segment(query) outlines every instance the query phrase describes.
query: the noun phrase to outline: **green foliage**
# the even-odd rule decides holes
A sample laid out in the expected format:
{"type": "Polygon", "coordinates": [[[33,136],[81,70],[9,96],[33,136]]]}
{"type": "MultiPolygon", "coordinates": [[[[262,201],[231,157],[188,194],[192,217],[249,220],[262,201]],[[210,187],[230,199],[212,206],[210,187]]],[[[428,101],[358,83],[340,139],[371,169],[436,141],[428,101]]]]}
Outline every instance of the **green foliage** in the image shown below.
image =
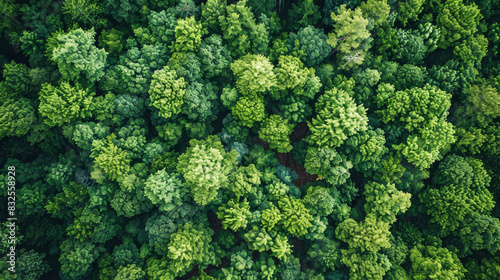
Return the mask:
{"type": "Polygon", "coordinates": [[[279,198],[278,205],[281,211],[282,215],[281,223],[282,223],[284,229],[294,236],[299,237],[305,235],[307,232],[308,228],[312,226],[311,222],[313,219],[309,211],[301,201],[293,197],[284,196],[279,198]]]}
{"type": "Polygon", "coordinates": [[[197,23],[194,16],[184,19],[179,19],[175,28],[175,42],[171,48],[178,52],[196,52],[200,46],[201,42],[202,31],[202,27],[201,23],[197,23]]]}
{"type": "Polygon", "coordinates": [[[249,203],[245,200],[241,202],[236,202],[232,199],[218,208],[217,216],[221,221],[223,228],[225,229],[229,228],[234,231],[238,231],[240,228],[245,229],[249,220],[251,216],[250,207],[249,203]]]}
{"type": "MultiPolygon", "coordinates": [[[[218,19],[222,31],[223,37],[228,43],[228,48],[234,57],[238,57],[243,56],[249,53],[266,55],[268,51],[269,38],[264,23],[256,24],[255,17],[250,8],[246,6],[246,1],[240,1],[235,4],[230,5],[226,7],[226,14],[221,14],[218,19]]],[[[225,0],[222,4],[213,5],[219,7],[219,9],[225,7],[225,0]]]]}
{"type": "Polygon", "coordinates": [[[107,20],[100,15],[105,11],[100,4],[99,6],[97,1],[87,0],[70,0],[64,2],[61,9],[64,14],[68,15],[71,20],[81,23],[83,26],[87,26],[100,27],[106,25],[107,20]]]}
{"type": "Polygon", "coordinates": [[[209,0],[205,3],[201,3],[201,22],[203,27],[206,31],[213,32],[218,32],[220,29],[219,21],[219,17],[224,15],[224,13],[226,10],[227,2],[220,0],[209,0]]]}
{"type": "Polygon", "coordinates": [[[455,47],[454,52],[460,59],[466,62],[480,62],[487,53],[488,43],[488,39],[483,35],[476,36],[470,36],[459,45],[455,47]]]}
{"type": "Polygon", "coordinates": [[[152,39],[156,42],[162,42],[166,46],[170,46],[175,39],[175,34],[176,22],[177,20],[174,14],[169,11],[163,10],[159,12],[153,11],[148,15],[148,26],[151,31],[151,36],[155,39],[152,39]]]}
{"type": "Polygon", "coordinates": [[[242,97],[238,99],[235,105],[231,110],[232,114],[239,124],[243,126],[251,127],[257,122],[262,121],[265,117],[265,112],[264,103],[261,98],[254,98],[242,97]]]}
{"type": "Polygon", "coordinates": [[[184,102],[185,89],[186,85],[182,77],[178,78],[177,73],[166,66],[162,69],[155,72],[152,76],[151,85],[149,89],[151,104],[159,110],[159,115],[165,118],[169,118],[173,115],[181,113],[181,108],[184,102]]]}
{"type": "Polygon", "coordinates": [[[365,2],[361,2],[360,7],[362,11],[363,18],[368,19],[369,23],[368,29],[372,29],[375,26],[380,26],[387,22],[388,18],[389,18],[390,8],[386,0],[379,1],[373,0],[368,0],[365,2]]]}
{"type": "Polygon", "coordinates": [[[459,113],[464,113],[466,118],[472,115],[473,120],[481,127],[487,127],[490,122],[494,119],[500,116],[500,95],[498,92],[498,90],[490,85],[471,85],[468,89],[468,96],[466,105],[462,112],[459,111],[459,113]]]}
{"type": "Polygon", "coordinates": [[[406,0],[408,1],[403,1],[398,3],[399,12],[398,15],[398,19],[405,27],[409,20],[414,21],[418,20],[419,13],[420,14],[423,10],[425,1],[419,0],[406,0]]]}
{"type": "Polygon", "coordinates": [[[2,223],[0,279],[41,279],[84,280],[150,279],[154,280],[195,279],[266,280],[500,279],[500,208],[494,206],[500,194],[500,68],[498,64],[500,0],[406,0],[298,1],[255,0],[237,1],[217,0],[39,0],[0,0],[0,167],[0,196],[11,200],[0,208],[16,220],[2,223]],[[16,246],[16,275],[8,272],[11,246],[16,246]],[[12,196],[16,197],[14,214],[12,196]]]}
{"type": "Polygon", "coordinates": [[[50,126],[61,126],[62,124],[71,122],[83,118],[91,116],[92,99],[95,93],[89,93],[78,84],[73,88],[68,82],[63,82],[57,87],[55,87],[50,84],[43,84],[42,89],[39,94],[40,105],[39,106],[40,113],[44,118],[45,123],[50,126]]]}
{"type": "Polygon", "coordinates": [[[297,33],[290,33],[287,44],[288,49],[291,55],[302,59],[303,56],[303,62],[309,67],[317,65],[325,60],[332,50],[331,46],[327,42],[328,37],[321,28],[319,29],[312,26],[308,26],[300,29],[297,33]]]}
{"type": "Polygon", "coordinates": [[[167,173],[164,168],[149,177],[146,181],[144,187],[144,194],[150,199],[153,204],[158,205],[161,211],[170,211],[182,204],[182,200],[185,193],[183,186],[179,177],[177,174],[167,173]]]}
{"type": "Polygon", "coordinates": [[[339,185],[345,183],[350,176],[349,170],[353,167],[352,163],[340,154],[334,149],[326,147],[321,149],[313,147],[308,147],[304,165],[308,173],[312,174],[319,175],[319,179],[326,179],[327,182],[333,185],[339,185]]]}
{"type": "Polygon", "coordinates": [[[385,279],[384,277],[387,271],[389,271],[391,264],[388,259],[385,255],[379,253],[367,252],[359,253],[352,250],[343,250],[342,253],[343,257],[342,262],[346,264],[346,266],[350,268],[349,279],[358,280],[364,279],[379,280],[385,279]]]}
{"type": "Polygon", "coordinates": [[[86,279],[90,275],[92,263],[97,259],[98,255],[98,251],[96,247],[91,243],[87,242],[78,242],[71,238],[64,241],[60,246],[61,250],[61,254],[59,258],[61,265],[60,277],[63,279],[76,279],[74,280],[82,279],[86,279]]]}
{"type": "Polygon", "coordinates": [[[229,174],[229,184],[227,188],[231,193],[239,199],[240,197],[244,197],[252,191],[252,187],[260,185],[261,181],[260,179],[262,175],[256,168],[254,164],[251,164],[247,166],[240,166],[235,170],[229,174]]]}
{"type": "Polygon", "coordinates": [[[396,189],[394,184],[381,184],[374,182],[370,182],[365,185],[365,190],[364,194],[366,198],[366,202],[364,206],[366,212],[375,214],[378,219],[389,224],[396,222],[396,215],[407,211],[411,204],[410,200],[411,194],[400,191],[396,189]]]}
{"type": "Polygon", "coordinates": [[[336,237],[341,240],[349,244],[349,248],[357,250],[361,252],[370,252],[375,253],[381,249],[390,247],[389,238],[390,234],[389,229],[389,224],[378,219],[375,214],[368,214],[364,221],[359,222],[359,223],[352,219],[347,219],[340,223],[335,231],[336,237]]]}
{"type": "Polygon", "coordinates": [[[231,69],[236,77],[237,78],[236,83],[238,90],[242,93],[248,96],[257,93],[264,92],[274,86],[276,83],[275,75],[273,71],[273,66],[267,58],[261,55],[246,55],[235,61],[231,65],[231,69]]]}
{"type": "Polygon", "coordinates": [[[215,261],[212,251],[213,249],[210,243],[211,237],[213,234],[213,230],[209,228],[206,228],[201,225],[195,225],[191,222],[188,222],[179,227],[179,228],[176,232],[172,234],[168,247],[168,253],[167,255],[170,261],[170,270],[174,272],[175,275],[183,275],[191,269],[195,265],[206,266],[215,261]]]}
{"type": "Polygon", "coordinates": [[[455,253],[451,252],[445,248],[437,248],[433,246],[418,246],[418,247],[411,249],[411,256],[410,254],[411,265],[410,274],[413,279],[426,279],[430,278],[439,279],[463,279],[464,275],[466,271],[455,253]]]}
{"type": "Polygon", "coordinates": [[[496,218],[491,217],[474,212],[469,214],[465,217],[461,226],[458,232],[463,248],[460,252],[461,255],[468,255],[474,253],[470,250],[486,250],[493,255],[500,249],[500,221],[496,218]]]}
{"type": "Polygon", "coordinates": [[[290,143],[289,135],[292,133],[294,125],[288,125],[288,120],[283,120],[280,116],[276,115],[272,115],[263,121],[261,127],[259,131],[259,137],[264,140],[269,142],[270,149],[276,149],[280,153],[286,153],[292,150],[293,147],[290,143]]]}
{"type": "Polygon", "coordinates": [[[321,15],[318,6],[314,4],[314,2],[310,0],[300,0],[297,5],[292,3],[292,8],[288,10],[288,27],[292,30],[297,30],[304,27],[317,25],[317,24],[321,18],[321,15]]]}
{"type": "Polygon", "coordinates": [[[21,98],[16,100],[5,100],[0,103],[0,139],[5,137],[22,136],[28,133],[33,123],[35,123],[37,119],[35,113],[35,109],[32,102],[28,99],[24,98],[21,98]]]}
{"type": "Polygon", "coordinates": [[[281,261],[285,261],[290,257],[291,253],[291,247],[293,247],[289,244],[288,239],[286,236],[277,235],[271,247],[272,255],[281,261]]]}
{"type": "Polygon", "coordinates": [[[260,228],[257,226],[253,226],[253,228],[248,232],[243,235],[249,249],[253,251],[258,251],[260,252],[264,251],[268,251],[271,249],[271,245],[273,245],[273,242],[271,236],[267,233],[265,229],[260,228]]]}
{"type": "Polygon", "coordinates": [[[214,199],[217,195],[218,188],[225,187],[228,182],[228,175],[232,170],[236,164],[237,152],[233,150],[229,153],[226,152],[217,136],[210,136],[204,140],[191,139],[190,146],[184,153],[179,156],[177,168],[178,172],[183,175],[187,185],[190,189],[194,199],[199,205],[205,205],[214,199]]]}
{"type": "Polygon", "coordinates": [[[482,17],[480,10],[475,3],[468,5],[463,4],[462,0],[447,0],[437,16],[437,22],[438,26],[441,30],[441,36],[438,45],[441,48],[448,48],[457,45],[457,41],[468,37],[476,33],[479,21],[482,17]]]}
{"type": "Polygon", "coordinates": [[[104,48],[105,50],[111,54],[114,53],[120,53],[122,50],[124,46],[124,40],[123,36],[126,34],[123,32],[112,28],[109,30],[103,30],[98,38],[99,46],[104,48]]]}
{"type": "Polygon", "coordinates": [[[39,253],[33,250],[28,251],[24,249],[20,249],[18,260],[17,258],[15,263],[19,266],[16,270],[16,276],[23,279],[30,280],[36,280],[41,278],[45,274],[51,270],[49,266],[44,259],[46,254],[42,253],[39,253]]]}
{"type": "Polygon", "coordinates": [[[53,38],[53,43],[52,50],[49,54],[49,58],[58,64],[59,70],[64,79],[73,80],[79,80],[83,78],[81,75],[85,75],[85,81],[91,84],[92,83],[98,81],[104,74],[104,68],[107,56],[105,49],[99,49],[93,45],[96,43],[94,37],[96,33],[93,28],[88,31],[77,29],[72,30],[67,33],[56,34],[53,38]]]}
{"type": "Polygon", "coordinates": [[[124,266],[119,268],[116,275],[115,280],[121,279],[132,280],[137,280],[144,279],[144,278],[146,274],[141,268],[134,264],[130,264],[126,266],[124,266]]]}
{"type": "Polygon", "coordinates": [[[167,63],[163,58],[166,52],[166,49],[160,45],[144,45],[141,49],[134,47],[128,49],[126,53],[120,57],[118,64],[113,68],[109,69],[103,79],[102,84],[104,89],[111,90],[118,90],[124,93],[128,93],[132,95],[145,95],[148,91],[150,83],[151,84],[150,80],[155,70],[160,70],[167,63]]]}
{"type": "Polygon", "coordinates": [[[324,147],[339,147],[349,137],[359,132],[367,129],[367,120],[366,111],[362,105],[356,105],[354,101],[345,90],[334,89],[327,91],[320,97],[316,103],[316,108],[317,116],[308,125],[310,129],[311,133],[308,139],[309,144],[324,147]]]}
{"type": "Polygon", "coordinates": [[[317,270],[322,271],[330,270],[334,271],[341,266],[341,252],[339,248],[339,242],[323,237],[325,238],[317,239],[315,240],[313,245],[312,245],[307,253],[317,270]]]}
{"type": "Polygon", "coordinates": [[[396,91],[390,86],[380,84],[378,90],[377,101],[379,108],[385,108],[377,112],[384,123],[399,121],[403,123],[406,130],[411,133],[406,142],[393,147],[408,159],[407,160],[416,166],[424,169],[429,167],[438,157],[440,151],[446,148],[455,141],[453,136],[454,132],[453,126],[445,120],[446,114],[451,105],[451,95],[434,87],[427,85],[422,88],[413,88],[403,91],[396,91]]]}
{"type": "Polygon", "coordinates": [[[91,155],[94,159],[95,164],[95,168],[94,172],[102,171],[109,179],[117,181],[121,180],[125,176],[129,173],[130,167],[130,159],[127,152],[116,146],[112,141],[114,135],[112,133],[111,137],[108,137],[106,142],[102,141],[100,144],[98,141],[94,141],[91,155]]]}
{"type": "Polygon", "coordinates": [[[372,39],[368,30],[369,21],[367,19],[363,18],[362,9],[358,8],[354,10],[347,9],[345,4],[340,6],[336,13],[332,13],[331,17],[332,17],[335,33],[329,33],[327,42],[331,47],[335,49],[338,54],[338,59],[343,63],[341,67],[345,69],[351,68],[358,64],[362,63],[364,53],[368,51],[372,39]]]}
{"type": "Polygon", "coordinates": [[[221,36],[215,34],[203,39],[200,46],[199,51],[199,55],[201,63],[201,68],[204,73],[204,77],[208,79],[213,78],[217,76],[228,77],[229,71],[228,71],[231,64],[231,57],[230,53],[225,45],[223,44],[221,36]]]}

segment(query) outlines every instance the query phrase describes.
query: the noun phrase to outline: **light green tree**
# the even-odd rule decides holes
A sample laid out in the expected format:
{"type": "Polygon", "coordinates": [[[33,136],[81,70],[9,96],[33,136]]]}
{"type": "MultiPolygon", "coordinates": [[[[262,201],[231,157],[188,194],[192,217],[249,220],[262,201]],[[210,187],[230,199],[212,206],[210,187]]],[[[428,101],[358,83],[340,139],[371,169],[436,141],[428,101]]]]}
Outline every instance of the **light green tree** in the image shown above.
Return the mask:
{"type": "Polygon", "coordinates": [[[366,113],[366,109],[361,105],[356,105],[352,97],[344,90],[333,88],[318,98],[316,105],[317,116],[307,123],[311,133],[307,139],[310,144],[321,147],[339,147],[348,137],[353,135],[360,131],[367,130],[368,120],[366,113]]]}
{"type": "Polygon", "coordinates": [[[165,118],[169,118],[176,114],[180,114],[184,100],[186,84],[183,77],[178,77],[176,71],[172,70],[166,65],[164,68],[155,72],[152,77],[149,93],[151,104],[159,110],[159,115],[165,118]]]}
{"type": "Polygon", "coordinates": [[[42,89],[39,93],[39,101],[40,99],[39,111],[44,120],[45,123],[50,126],[60,126],[66,123],[69,123],[79,119],[91,116],[92,100],[95,93],[90,93],[79,84],[77,83],[75,87],[73,87],[67,82],[62,81],[60,85],[56,87],[46,83],[42,85],[42,89]]]}
{"type": "Polygon", "coordinates": [[[293,147],[290,142],[289,135],[292,133],[294,125],[289,124],[287,119],[283,120],[282,116],[276,115],[272,115],[263,121],[261,127],[259,131],[259,137],[268,142],[271,149],[276,149],[280,153],[286,153],[291,151],[293,147]]]}
{"type": "Polygon", "coordinates": [[[190,189],[195,202],[201,205],[205,205],[214,199],[217,195],[218,189],[226,187],[228,183],[228,175],[236,165],[238,154],[236,150],[227,153],[221,143],[217,136],[213,135],[203,140],[191,139],[190,145],[184,153],[179,156],[178,161],[177,170],[181,175],[182,173],[187,185],[190,189]]]}
{"type": "Polygon", "coordinates": [[[103,49],[98,49],[95,45],[95,41],[94,37],[96,33],[93,28],[87,31],[78,28],[65,33],[55,33],[48,42],[49,58],[58,64],[59,69],[64,79],[85,81],[91,84],[99,80],[104,74],[104,69],[107,56],[107,52],[103,49]]]}

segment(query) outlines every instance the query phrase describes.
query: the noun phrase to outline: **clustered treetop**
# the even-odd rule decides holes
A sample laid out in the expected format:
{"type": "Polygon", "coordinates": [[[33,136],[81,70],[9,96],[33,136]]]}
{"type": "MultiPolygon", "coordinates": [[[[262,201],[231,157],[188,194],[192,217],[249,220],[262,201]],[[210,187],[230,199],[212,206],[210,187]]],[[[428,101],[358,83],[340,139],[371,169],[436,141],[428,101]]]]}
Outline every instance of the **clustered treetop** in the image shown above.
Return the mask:
{"type": "Polygon", "coordinates": [[[0,213],[10,213],[15,186],[16,275],[9,271],[10,237],[13,229],[3,222],[0,232],[0,279],[124,280],[225,279],[311,280],[454,279],[500,279],[500,214],[496,202],[500,196],[500,29],[499,0],[413,0],[299,1],[251,0],[108,0],[24,1],[0,0],[0,167],[0,196],[10,203],[0,203],[0,213]]]}

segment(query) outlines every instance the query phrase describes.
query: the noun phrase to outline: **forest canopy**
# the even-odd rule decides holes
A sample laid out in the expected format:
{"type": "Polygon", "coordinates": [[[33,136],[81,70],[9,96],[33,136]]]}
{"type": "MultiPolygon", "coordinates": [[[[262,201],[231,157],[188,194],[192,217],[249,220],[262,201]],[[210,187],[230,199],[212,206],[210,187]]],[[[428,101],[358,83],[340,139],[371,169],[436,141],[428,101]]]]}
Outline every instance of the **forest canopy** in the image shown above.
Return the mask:
{"type": "Polygon", "coordinates": [[[0,0],[0,148],[1,214],[0,279],[123,280],[215,279],[320,280],[380,280],[385,279],[500,280],[500,114],[500,1],[338,0],[101,0],[0,0]]]}

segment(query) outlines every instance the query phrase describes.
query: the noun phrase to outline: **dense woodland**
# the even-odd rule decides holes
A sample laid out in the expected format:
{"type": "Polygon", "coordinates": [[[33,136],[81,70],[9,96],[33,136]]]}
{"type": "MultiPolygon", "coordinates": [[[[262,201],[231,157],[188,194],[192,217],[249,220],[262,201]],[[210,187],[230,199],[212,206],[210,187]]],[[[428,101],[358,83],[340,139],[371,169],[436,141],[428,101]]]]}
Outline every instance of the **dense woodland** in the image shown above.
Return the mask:
{"type": "Polygon", "coordinates": [[[500,280],[500,177],[500,0],[325,0],[246,0],[238,1],[214,0],[64,0],[0,0],[0,155],[1,175],[0,279],[125,280],[205,279],[362,280],[383,279],[500,280]],[[9,235],[7,188],[15,185],[16,274],[8,271],[9,235]],[[15,177],[7,172],[14,167],[15,177]]]}

